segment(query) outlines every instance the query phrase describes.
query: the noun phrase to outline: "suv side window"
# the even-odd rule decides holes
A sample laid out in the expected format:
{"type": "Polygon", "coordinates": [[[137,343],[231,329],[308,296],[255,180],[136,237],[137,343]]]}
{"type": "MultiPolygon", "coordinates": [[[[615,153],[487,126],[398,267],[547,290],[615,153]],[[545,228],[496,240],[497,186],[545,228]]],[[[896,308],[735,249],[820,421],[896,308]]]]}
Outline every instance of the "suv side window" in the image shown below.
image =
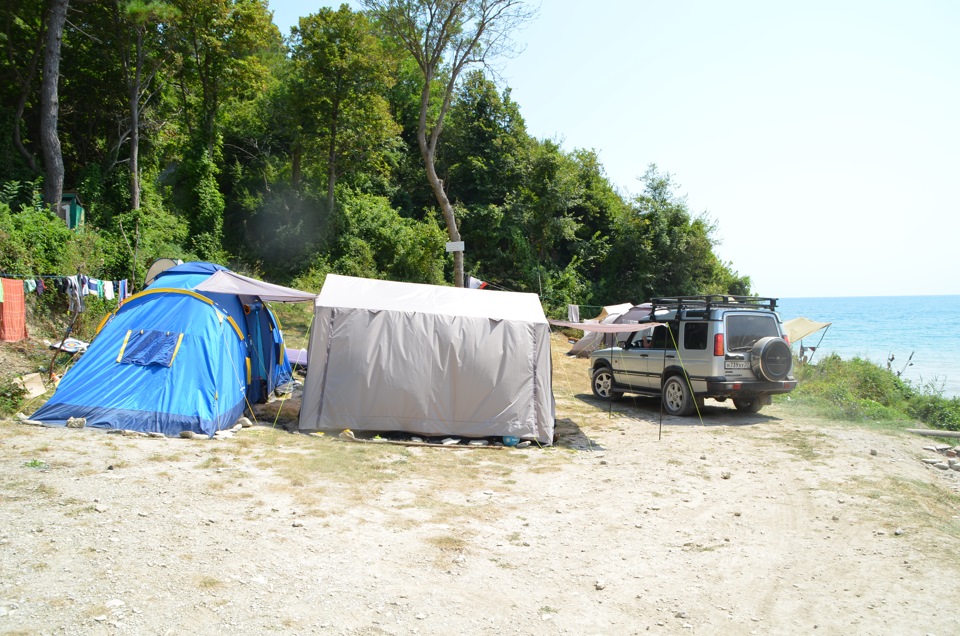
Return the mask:
{"type": "Polygon", "coordinates": [[[683,347],[688,350],[706,350],[708,338],[708,323],[704,322],[689,322],[684,325],[683,343],[683,347]]]}
{"type": "Polygon", "coordinates": [[[663,326],[657,326],[653,331],[652,349],[659,349],[676,350],[675,343],[678,335],[678,330],[675,323],[671,323],[672,336],[667,332],[667,328],[663,326]]]}

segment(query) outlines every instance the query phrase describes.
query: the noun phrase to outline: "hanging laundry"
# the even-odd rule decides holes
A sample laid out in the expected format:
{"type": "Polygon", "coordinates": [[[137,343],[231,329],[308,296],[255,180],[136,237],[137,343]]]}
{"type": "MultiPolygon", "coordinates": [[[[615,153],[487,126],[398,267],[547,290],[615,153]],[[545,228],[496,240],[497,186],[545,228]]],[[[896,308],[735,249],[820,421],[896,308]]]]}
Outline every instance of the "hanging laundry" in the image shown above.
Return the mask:
{"type": "Polygon", "coordinates": [[[24,281],[20,280],[3,278],[1,282],[3,290],[2,295],[3,300],[0,306],[0,340],[7,342],[14,342],[28,338],[25,315],[24,281]]]}
{"type": "Polygon", "coordinates": [[[110,300],[114,299],[115,295],[114,290],[114,281],[103,281],[102,288],[104,298],[110,300]]]}
{"type": "Polygon", "coordinates": [[[36,278],[36,289],[38,296],[43,294],[46,290],[46,286],[41,278],[36,278]]]}
{"type": "Polygon", "coordinates": [[[69,310],[73,312],[80,313],[84,311],[84,304],[82,298],[82,287],[80,283],[79,276],[70,276],[66,278],[68,287],[69,305],[69,310]]]}
{"type": "Polygon", "coordinates": [[[24,292],[25,294],[33,292],[36,290],[36,281],[33,279],[27,279],[23,281],[24,292]]]}
{"type": "Polygon", "coordinates": [[[100,295],[100,280],[95,278],[87,278],[87,294],[92,295],[100,295]]]}

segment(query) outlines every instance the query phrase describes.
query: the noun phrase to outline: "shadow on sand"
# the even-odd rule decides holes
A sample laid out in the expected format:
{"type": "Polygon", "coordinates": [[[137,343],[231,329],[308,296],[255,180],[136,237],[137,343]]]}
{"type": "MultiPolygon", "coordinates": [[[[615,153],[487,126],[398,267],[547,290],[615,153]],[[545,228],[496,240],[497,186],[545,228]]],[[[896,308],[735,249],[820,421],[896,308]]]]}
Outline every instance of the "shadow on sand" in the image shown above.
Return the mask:
{"type": "Polygon", "coordinates": [[[564,448],[581,451],[603,451],[607,449],[596,441],[592,439],[570,418],[558,418],[555,420],[554,439],[554,446],[560,448],[564,448]]]}
{"type": "Polygon", "coordinates": [[[747,426],[767,422],[782,421],[777,417],[762,412],[753,414],[738,412],[730,401],[720,402],[710,399],[706,400],[703,408],[687,417],[671,416],[662,411],[660,399],[656,397],[626,395],[612,401],[602,400],[589,393],[581,393],[574,396],[580,401],[597,409],[624,417],[634,418],[653,423],[661,422],[666,426],[747,426]]]}

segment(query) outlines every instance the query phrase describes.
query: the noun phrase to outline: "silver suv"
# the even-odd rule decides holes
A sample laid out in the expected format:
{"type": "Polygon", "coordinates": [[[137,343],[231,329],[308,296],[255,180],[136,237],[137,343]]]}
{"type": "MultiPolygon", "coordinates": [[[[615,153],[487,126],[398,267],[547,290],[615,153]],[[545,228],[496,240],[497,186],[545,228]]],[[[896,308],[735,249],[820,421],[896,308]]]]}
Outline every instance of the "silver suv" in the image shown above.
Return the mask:
{"type": "Polygon", "coordinates": [[[689,415],[708,397],[720,401],[731,398],[738,411],[754,413],[770,402],[773,394],[786,393],[797,387],[793,375],[791,349],[777,313],[775,298],[707,295],[651,299],[650,313],[637,323],[637,330],[615,346],[596,350],[591,355],[590,372],[594,396],[604,399],[618,398],[625,392],[661,397],[664,410],[671,415],[689,415]]]}

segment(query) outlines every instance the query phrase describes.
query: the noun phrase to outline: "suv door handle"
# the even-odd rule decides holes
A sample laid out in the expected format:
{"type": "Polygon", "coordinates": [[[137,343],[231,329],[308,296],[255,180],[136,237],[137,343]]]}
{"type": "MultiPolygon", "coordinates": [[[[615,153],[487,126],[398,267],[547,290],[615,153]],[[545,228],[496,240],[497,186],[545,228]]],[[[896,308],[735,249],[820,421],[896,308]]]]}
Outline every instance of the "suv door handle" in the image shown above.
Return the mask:
{"type": "Polygon", "coordinates": [[[666,354],[665,357],[671,359],[673,359],[677,356],[670,354],[666,354]]]}

